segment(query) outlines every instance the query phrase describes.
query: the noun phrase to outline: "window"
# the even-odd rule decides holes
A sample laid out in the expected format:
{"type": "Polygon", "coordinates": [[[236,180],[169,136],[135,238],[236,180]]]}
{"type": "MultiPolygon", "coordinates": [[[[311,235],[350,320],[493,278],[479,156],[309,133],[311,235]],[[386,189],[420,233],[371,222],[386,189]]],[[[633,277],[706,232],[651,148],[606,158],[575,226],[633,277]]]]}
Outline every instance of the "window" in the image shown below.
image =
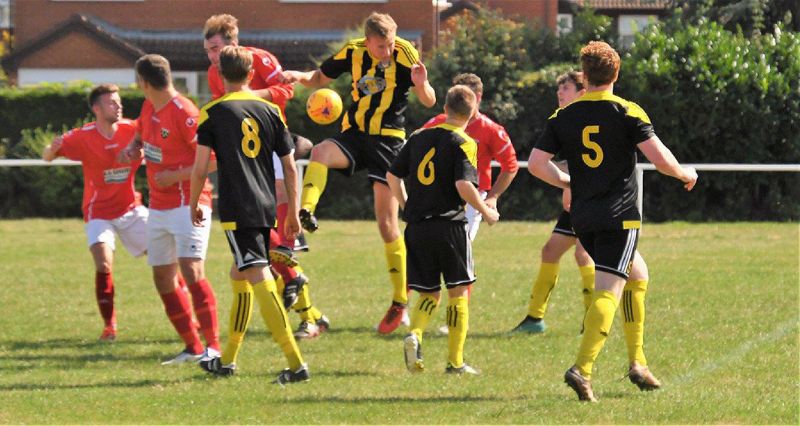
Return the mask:
{"type": "Polygon", "coordinates": [[[173,84],[176,90],[185,95],[196,96],[198,95],[198,72],[188,71],[173,71],[172,74],[173,84]]]}
{"type": "Polygon", "coordinates": [[[658,20],[655,15],[621,15],[618,20],[618,31],[620,38],[621,45],[625,47],[630,47],[634,40],[636,33],[644,29],[651,24],[658,20]]]}
{"type": "Polygon", "coordinates": [[[0,29],[8,29],[12,28],[11,17],[11,9],[10,0],[0,0],[0,29]]]}
{"type": "Polygon", "coordinates": [[[559,13],[557,16],[557,34],[566,34],[571,32],[573,28],[573,17],[571,14],[567,14],[559,13]]]}

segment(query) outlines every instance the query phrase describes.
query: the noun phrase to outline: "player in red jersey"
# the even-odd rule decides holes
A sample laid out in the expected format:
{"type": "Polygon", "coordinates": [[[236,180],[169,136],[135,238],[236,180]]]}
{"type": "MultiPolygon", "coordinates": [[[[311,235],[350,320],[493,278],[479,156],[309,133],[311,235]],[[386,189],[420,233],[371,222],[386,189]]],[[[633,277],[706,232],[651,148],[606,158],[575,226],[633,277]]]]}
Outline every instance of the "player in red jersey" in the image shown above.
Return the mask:
{"type": "Polygon", "coordinates": [[[97,303],[104,322],[104,329],[99,340],[114,341],[117,335],[117,327],[112,274],[116,233],[126,248],[135,258],[143,255],[147,250],[146,230],[148,211],[141,203],[141,194],[135,191],[134,184],[135,175],[140,163],[122,164],[117,161],[117,154],[124,149],[136,133],[136,122],[122,118],[122,105],[117,86],[110,84],[95,86],[88,96],[88,104],[97,120],[56,138],[43,151],[42,158],[48,162],[60,156],[81,162],[84,180],[84,190],[82,208],[89,248],[95,265],[95,286],[97,303]]]}
{"type": "MultiPolygon", "coordinates": [[[[300,339],[310,339],[318,336],[330,327],[330,320],[312,305],[308,288],[308,278],[302,272],[292,252],[296,245],[294,240],[290,240],[281,232],[272,232],[270,244],[270,255],[273,269],[279,276],[279,288],[283,286],[284,303],[287,310],[291,307],[299,314],[302,320],[294,336],[300,339]]],[[[208,69],[208,83],[214,100],[225,94],[225,88],[219,70],[219,58],[221,49],[226,46],[238,46],[238,21],[234,16],[227,14],[217,14],[207,19],[203,30],[205,51],[211,64],[208,69]]],[[[282,83],[280,76],[283,69],[275,56],[266,50],[250,47],[245,47],[253,56],[253,77],[248,86],[252,93],[279,106],[284,115],[286,104],[294,95],[294,87],[290,84],[282,83]]],[[[273,162],[276,176],[277,230],[283,230],[288,208],[283,182],[283,172],[280,160],[274,157],[273,162]]],[[[295,145],[295,158],[302,158],[308,153],[313,145],[310,140],[296,134],[291,134],[295,145]]]]}
{"type": "MultiPolygon", "coordinates": [[[[479,191],[488,206],[497,209],[497,199],[510,185],[518,171],[516,152],[504,127],[478,111],[468,124],[465,131],[471,137],[478,143],[477,160],[477,165],[479,184],[479,191]],[[499,161],[501,167],[501,171],[493,185],[492,181],[491,160],[499,161]]],[[[476,94],[478,108],[482,99],[483,85],[479,76],[471,73],[463,73],[454,77],[453,85],[466,85],[476,94]]],[[[479,212],[467,204],[468,234],[471,240],[475,238],[482,218],[479,212]]],[[[439,114],[424,124],[424,128],[434,127],[446,121],[446,114],[439,114]]]]}
{"type": "Polygon", "coordinates": [[[219,355],[219,339],[215,295],[204,271],[204,260],[207,249],[211,223],[211,184],[207,181],[199,202],[207,212],[207,219],[203,226],[193,227],[189,210],[190,194],[190,179],[197,144],[196,133],[199,111],[191,101],[179,94],[172,85],[169,62],[163,56],[150,54],[138,59],[135,66],[137,84],[144,93],[145,99],[139,119],[139,136],[122,154],[123,159],[138,161],[143,153],[147,163],[147,174],[150,191],[150,218],[148,224],[148,262],[153,268],[154,282],[164,304],[167,315],[186,345],[185,350],[163,364],[172,364],[198,360],[203,354],[203,346],[192,322],[191,309],[185,293],[178,286],[178,268],[187,282],[195,312],[207,345],[206,353],[219,355]]]}

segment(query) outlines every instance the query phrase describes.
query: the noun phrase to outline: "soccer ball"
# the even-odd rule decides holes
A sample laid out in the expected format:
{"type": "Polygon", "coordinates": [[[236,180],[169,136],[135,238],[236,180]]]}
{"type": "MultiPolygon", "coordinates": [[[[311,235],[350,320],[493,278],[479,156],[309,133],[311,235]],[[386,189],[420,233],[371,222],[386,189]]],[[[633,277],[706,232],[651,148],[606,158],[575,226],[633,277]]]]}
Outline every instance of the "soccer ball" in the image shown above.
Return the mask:
{"type": "Polygon", "coordinates": [[[314,92],[308,97],[306,107],[308,116],[316,123],[322,125],[326,125],[332,123],[338,119],[342,112],[343,108],[342,100],[338,93],[330,89],[322,88],[314,92]]]}

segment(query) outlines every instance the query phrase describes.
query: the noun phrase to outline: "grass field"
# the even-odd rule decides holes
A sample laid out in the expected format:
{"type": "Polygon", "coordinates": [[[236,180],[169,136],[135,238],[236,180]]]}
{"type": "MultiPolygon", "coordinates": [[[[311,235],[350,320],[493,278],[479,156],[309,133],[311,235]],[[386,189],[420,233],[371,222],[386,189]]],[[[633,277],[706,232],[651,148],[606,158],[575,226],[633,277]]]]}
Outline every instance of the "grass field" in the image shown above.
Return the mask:
{"type": "MultiPolygon", "coordinates": [[[[547,317],[548,331],[540,336],[510,336],[505,334],[525,315],[531,284],[539,264],[539,250],[553,223],[507,223],[482,228],[474,249],[479,280],[472,297],[466,355],[469,362],[484,371],[480,377],[445,376],[447,339],[430,332],[424,346],[427,372],[413,377],[404,369],[401,332],[382,338],[372,330],[388,306],[390,293],[381,244],[373,223],[364,222],[322,222],[321,231],[309,238],[313,250],[301,258],[312,281],[314,301],[332,320],[332,331],[318,339],[300,344],[312,373],[312,382],[282,388],[269,383],[286,363],[256,314],[239,360],[239,375],[229,379],[211,379],[194,365],[163,367],[158,363],[182,348],[166,317],[143,259],[134,259],[119,249],[115,269],[120,340],[110,345],[96,342],[102,327],[94,300],[93,270],[79,220],[0,221],[0,296],[3,311],[0,343],[0,423],[74,424],[79,423],[287,423],[397,423],[436,424],[543,423],[800,424],[800,359],[798,322],[800,317],[799,224],[697,224],[675,223],[645,226],[640,246],[651,272],[645,348],[652,371],[666,384],[660,392],[642,393],[622,377],[626,370],[626,353],[619,318],[597,363],[593,385],[600,404],[580,404],[561,378],[576,354],[582,307],[578,272],[570,253],[563,259],[561,279],[552,296],[547,317]]],[[[231,297],[226,273],[231,259],[218,222],[213,231],[207,269],[219,299],[221,331],[225,337],[231,297]]],[[[434,325],[444,324],[442,308],[434,325]]]]}

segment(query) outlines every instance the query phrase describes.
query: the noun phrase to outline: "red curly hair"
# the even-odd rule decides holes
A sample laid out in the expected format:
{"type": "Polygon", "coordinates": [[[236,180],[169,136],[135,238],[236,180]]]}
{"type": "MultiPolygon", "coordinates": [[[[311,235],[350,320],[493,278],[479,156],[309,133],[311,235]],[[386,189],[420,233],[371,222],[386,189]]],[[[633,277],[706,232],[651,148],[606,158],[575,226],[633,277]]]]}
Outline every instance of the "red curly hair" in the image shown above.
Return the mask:
{"type": "Polygon", "coordinates": [[[609,44],[599,41],[592,41],[582,48],[580,54],[580,59],[584,77],[589,84],[593,86],[599,86],[614,83],[617,79],[620,67],[620,56],[609,44]]]}

